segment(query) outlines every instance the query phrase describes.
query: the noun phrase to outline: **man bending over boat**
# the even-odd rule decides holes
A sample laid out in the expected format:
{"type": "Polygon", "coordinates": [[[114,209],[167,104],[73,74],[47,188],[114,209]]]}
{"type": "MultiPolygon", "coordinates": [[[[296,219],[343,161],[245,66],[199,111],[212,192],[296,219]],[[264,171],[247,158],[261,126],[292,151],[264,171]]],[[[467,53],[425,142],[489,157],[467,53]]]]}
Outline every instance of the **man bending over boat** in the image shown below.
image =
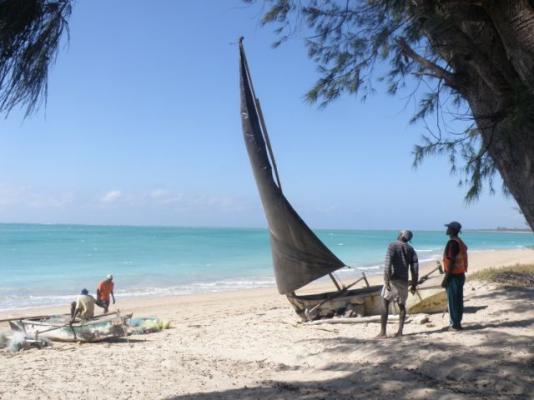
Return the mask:
{"type": "Polygon", "coordinates": [[[408,295],[409,277],[409,269],[412,277],[410,290],[412,294],[415,293],[418,277],[418,258],[416,252],[408,242],[412,239],[413,235],[411,231],[404,230],[400,232],[396,241],[389,244],[386,256],[384,270],[384,285],[381,293],[383,308],[381,319],[381,329],[377,338],[386,338],[386,332],[389,308],[390,302],[394,301],[399,306],[399,326],[395,337],[402,336],[404,323],[406,316],[406,308],[405,306],[408,295]]]}
{"type": "Polygon", "coordinates": [[[94,313],[95,299],[89,294],[88,290],[84,288],[81,292],[81,294],[77,297],[76,301],[71,303],[71,320],[74,321],[78,314],[80,318],[86,320],[92,319],[94,317],[94,313]]]}
{"type": "Polygon", "coordinates": [[[114,289],[113,277],[110,273],[106,278],[106,279],[99,283],[96,293],[97,293],[97,298],[96,303],[99,307],[104,308],[105,315],[108,311],[110,303],[110,297],[113,301],[113,304],[115,304],[114,289]]]}

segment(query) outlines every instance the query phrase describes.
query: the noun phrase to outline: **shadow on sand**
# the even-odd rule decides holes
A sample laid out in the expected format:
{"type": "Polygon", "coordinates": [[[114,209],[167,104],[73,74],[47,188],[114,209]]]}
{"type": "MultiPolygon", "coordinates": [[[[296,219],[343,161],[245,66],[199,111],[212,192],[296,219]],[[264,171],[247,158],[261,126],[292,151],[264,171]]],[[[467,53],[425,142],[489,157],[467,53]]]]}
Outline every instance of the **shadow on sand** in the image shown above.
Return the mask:
{"type": "MultiPolygon", "coordinates": [[[[406,399],[532,399],[534,395],[534,345],[532,336],[506,333],[503,328],[521,328],[534,326],[534,318],[520,320],[494,320],[487,323],[467,324],[463,332],[451,333],[456,341],[444,341],[442,333],[447,329],[440,329],[409,334],[400,339],[368,340],[347,337],[310,340],[326,347],[325,354],[338,355],[337,359],[355,359],[350,356],[361,351],[370,354],[374,362],[350,362],[332,363],[323,367],[321,371],[331,372],[336,378],[318,381],[283,381],[283,375],[281,381],[263,381],[256,386],[222,391],[175,396],[168,400],[280,400],[284,399],[311,400],[379,399],[383,398],[406,399]],[[471,346],[464,344],[465,335],[471,336],[471,346]]],[[[526,302],[530,308],[534,297],[534,289],[501,289],[493,292],[491,296],[511,300],[511,311],[521,313],[526,302]]],[[[469,312],[474,313],[486,307],[468,307],[469,312]]]]}

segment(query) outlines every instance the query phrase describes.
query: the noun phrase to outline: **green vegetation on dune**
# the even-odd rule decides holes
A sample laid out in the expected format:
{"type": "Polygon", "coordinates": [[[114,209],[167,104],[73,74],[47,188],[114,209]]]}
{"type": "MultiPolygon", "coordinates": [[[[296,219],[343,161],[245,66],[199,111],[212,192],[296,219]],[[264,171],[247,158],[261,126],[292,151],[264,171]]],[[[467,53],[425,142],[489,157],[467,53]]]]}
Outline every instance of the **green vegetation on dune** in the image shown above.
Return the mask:
{"type": "Polygon", "coordinates": [[[516,264],[518,265],[498,268],[489,268],[470,275],[469,280],[480,280],[492,282],[508,286],[534,287],[534,265],[524,265],[516,264]]]}

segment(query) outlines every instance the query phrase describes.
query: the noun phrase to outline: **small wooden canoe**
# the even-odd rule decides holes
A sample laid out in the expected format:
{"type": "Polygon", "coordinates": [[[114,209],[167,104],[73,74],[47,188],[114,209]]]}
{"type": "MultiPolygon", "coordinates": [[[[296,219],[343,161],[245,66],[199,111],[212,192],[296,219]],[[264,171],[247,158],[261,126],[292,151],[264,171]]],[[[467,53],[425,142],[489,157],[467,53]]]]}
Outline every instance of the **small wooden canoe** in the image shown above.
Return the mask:
{"type": "Polygon", "coordinates": [[[360,316],[373,315],[378,314],[381,306],[380,293],[382,286],[377,285],[368,287],[349,290],[342,294],[336,291],[302,295],[293,294],[287,295],[288,300],[292,305],[299,316],[305,321],[328,318],[331,318],[337,315],[345,315],[349,311],[351,315],[360,316]]]}
{"type": "MultiPolygon", "coordinates": [[[[302,295],[290,294],[287,298],[303,321],[331,318],[335,316],[348,316],[353,317],[379,315],[382,311],[382,303],[381,296],[382,284],[350,290],[342,294],[334,291],[323,293],[302,295]]],[[[447,307],[446,291],[439,284],[439,280],[432,279],[419,286],[414,294],[409,293],[406,305],[408,314],[423,313],[436,313],[445,311],[447,307]]],[[[398,308],[393,302],[390,306],[392,313],[398,313],[398,308]]]]}
{"type": "Polygon", "coordinates": [[[70,317],[61,315],[15,320],[9,322],[10,326],[13,331],[23,332],[27,338],[36,339],[45,338],[54,341],[73,342],[77,341],[82,342],[96,342],[108,339],[123,337],[127,335],[128,331],[128,321],[132,316],[132,314],[122,316],[117,313],[114,315],[103,315],[90,320],[70,322],[70,317]]]}

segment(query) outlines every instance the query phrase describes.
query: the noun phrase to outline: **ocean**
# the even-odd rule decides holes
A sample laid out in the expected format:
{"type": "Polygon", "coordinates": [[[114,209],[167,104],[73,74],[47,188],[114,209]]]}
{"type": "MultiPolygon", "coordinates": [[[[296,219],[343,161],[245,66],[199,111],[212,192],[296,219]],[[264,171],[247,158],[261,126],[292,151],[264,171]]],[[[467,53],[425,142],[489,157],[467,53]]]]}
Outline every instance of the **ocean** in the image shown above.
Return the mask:
{"type": "MultiPolygon", "coordinates": [[[[115,294],[118,299],[137,296],[200,293],[274,286],[269,240],[267,229],[160,227],[0,224],[0,310],[67,304],[85,287],[94,295],[97,283],[110,273],[115,277],[115,294]]],[[[315,231],[328,247],[342,260],[353,268],[335,272],[341,280],[350,279],[364,271],[369,274],[380,273],[387,244],[396,238],[396,230],[332,230],[324,229],[315,231]]],[[[534,246],[534,235],[530,233],[490,231],[465,231],[462,236],[472,251],[534,246]]],[[[447,238],[443,231],[414,231],[413,245],[422,261],[439,258],[447,238]]]]}

